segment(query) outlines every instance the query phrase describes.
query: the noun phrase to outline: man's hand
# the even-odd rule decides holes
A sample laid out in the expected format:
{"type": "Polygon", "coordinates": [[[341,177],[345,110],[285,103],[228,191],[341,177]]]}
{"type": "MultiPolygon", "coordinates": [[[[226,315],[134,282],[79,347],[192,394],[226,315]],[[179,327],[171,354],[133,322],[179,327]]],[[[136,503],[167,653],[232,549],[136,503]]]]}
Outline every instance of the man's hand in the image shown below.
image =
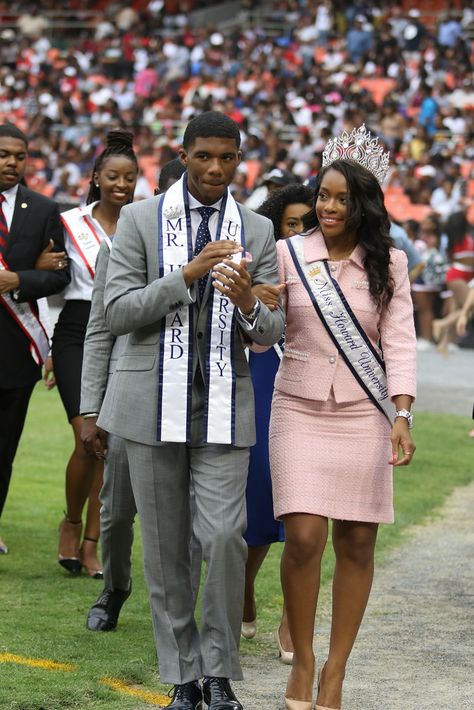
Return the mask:
{"type": "Polygon", "coordinates": [[[252,287],[252,291],[257,298],[268,307],[270,311],[276,310],[279,304],[281,294],[283,293],[286,288],[286,284],[273,285],[271,284],[258,284],[252,287]]]}
{"type": "Polygon", "coordinates": [[[203,248],[201,252],[182,268],[183,276],[188,289],[193,283],[201,278],[218,264],[234,254],[242,251],[242,247],[232,240],[219,240],[209,243],[203,248]]]}
{"type": "Polygon", "coordinates": [[[212,272],[212,276],[213,280],[212,285],[221,293],[229,298],[231,302],[245,314],[250,313],[256,301],[256,297],[252,291],[251,280],[250,274],[247,267],[247,259],[242,259],[239,265],[230,259],[224,259],[212,272]]]}
{"type": "Polygon", "coordinates": [[[10,271],[6,269],[2,269],[0,272],[0,293],[2,294],[7,293],[17,288],[19,288],[20,284],[20,280],[18,276],[15,272],[10,271]]]}
{"type": "Polygon", "coordinates": [[[92,455],[99,459],[105,459],[107,454],[107,432],[101,428],[97,426],[97,417],[84,419],[81,428],[81,440],[87,454],[92,455]]]}

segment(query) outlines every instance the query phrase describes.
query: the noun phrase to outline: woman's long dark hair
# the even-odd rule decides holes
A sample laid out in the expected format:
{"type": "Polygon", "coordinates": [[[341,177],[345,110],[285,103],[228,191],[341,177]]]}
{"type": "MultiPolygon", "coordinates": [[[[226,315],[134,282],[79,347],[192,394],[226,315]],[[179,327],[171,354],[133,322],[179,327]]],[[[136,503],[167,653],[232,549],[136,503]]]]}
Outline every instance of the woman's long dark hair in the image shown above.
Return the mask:
{"type": "Polygon", "coordinates": [[[470,230],[470,225],[463,210],[450,214],[446,222],[445,230],[448,240],[447,252],[450,259],[453,257],[453,251],[454,247],[462,242],[470,230]]]}
{"type": "MultiPolygon", "coordinates": [[[[321,170],[316,179],[313,207],[315,207],[322,180],[327,171],[331,169],[336,170],[345,177],[349,196],[348,207],[347,232],[355,231],[359,242],[365,250],[364,266],[368,277],[370,293],[380,313],[386,308],[393,297],[394,289],[393,279],[390,274],[390,248],[393,244],[390,235],[390,220],[384,204],[384,197],[381,187],[373,174],[353,160],[340,160],[335,161],[321,170]]],[[[315,208],[303,218],[305,231],[320,228],[315,208]]]]}
{"type": "Polygon", "coordinates": [[[87,204],[100,200],[100,188],[95,184],[94,175],[100,171],[105,161],[111,157],[122,156],[127,158],[136,165],[138,172],[138,163],[136,155],[133,149],[133,134],[129,131],[120,129],[116,129],[109,132],[106,137],[106,147],[99,155],[96,159],[92,171],[92,176],[90,182],[90,186],[86,201],[87,204]]]}
{"type": "Polygon", "coordinates": [[[271,191],[268,197],[256,211],[257,213],[270,219],[273,222],[275,239],[280,239],[281,224],[284,211],[288,205],[301,203],[308,205],[308,212],[311,208],[313,197],[313,189],[308,186],[297,183],[295,183],[271,191]]]}

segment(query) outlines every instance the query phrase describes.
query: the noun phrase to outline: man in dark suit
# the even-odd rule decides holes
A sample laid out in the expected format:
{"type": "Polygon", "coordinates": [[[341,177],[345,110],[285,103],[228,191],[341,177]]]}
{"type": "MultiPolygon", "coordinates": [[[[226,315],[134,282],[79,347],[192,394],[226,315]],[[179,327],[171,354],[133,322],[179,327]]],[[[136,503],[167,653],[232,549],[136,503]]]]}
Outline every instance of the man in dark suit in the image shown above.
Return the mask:
{"type": "MultiPolygon", "coordinates": [[[[41,351],[45,344],[45,337],[37,320],[38,309],[36,299],[61,292],[70,280],[68,268],[59,262],[57,271],[35,269],[36,260],[53,240],[55,251],[64,251],[63,231],[59,217],[58,206],[51,200],[27,188],[21,183],[26,165],[28,142],[22,131],[10,124],[2,124],[0,128],[0,517],[7,497],[13,462],[25,420],[29,400],[35,384],[41,377],[42,355],[41,351]]],[[[0,538],[0,555],[9,551],[0,538]]]]}

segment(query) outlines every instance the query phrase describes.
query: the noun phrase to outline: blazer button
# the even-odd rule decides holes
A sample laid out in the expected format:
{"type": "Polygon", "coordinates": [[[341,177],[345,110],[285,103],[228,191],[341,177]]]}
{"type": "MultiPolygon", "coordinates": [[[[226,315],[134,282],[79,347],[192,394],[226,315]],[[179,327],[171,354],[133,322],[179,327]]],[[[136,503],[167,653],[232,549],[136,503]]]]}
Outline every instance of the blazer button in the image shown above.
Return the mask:
{"type": "Polygon", "coordinates": [[[329,363],[334,364],[336,361],[336,356],[330,356],[329,359],[329,363]]]}
{"type": "Polygon", "coordinates": [[[202,339],[203,335],[203,333],[199,331],[197,334],[197,338],[200,339],[202,339]]]}
{"type": "Polygon", "coordinates": [[[259,326],[258,329],[257,329],[260,334],[263,334],[264,332],[264,328],[261,326],[259,326]]]}

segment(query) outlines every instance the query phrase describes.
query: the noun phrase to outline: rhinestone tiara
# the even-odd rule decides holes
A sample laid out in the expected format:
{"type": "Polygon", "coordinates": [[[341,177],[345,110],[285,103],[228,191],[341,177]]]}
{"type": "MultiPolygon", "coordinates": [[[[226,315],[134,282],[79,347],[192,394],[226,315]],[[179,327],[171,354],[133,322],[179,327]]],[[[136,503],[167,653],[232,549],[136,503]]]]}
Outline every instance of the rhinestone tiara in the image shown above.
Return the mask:
{"type": "Polygon", "coordinates": [[[382,185],[389,167],[389,152],[384,152],[380,145],[377,137],[373,137],[363,123],[359,128],[355,128],[349,133],[344,130],[339,136],[329,140],[323,152],[322,159],[322,167],[326,167],[335,161],[341,159],[351,159],[370,171],[382,185]]]}

